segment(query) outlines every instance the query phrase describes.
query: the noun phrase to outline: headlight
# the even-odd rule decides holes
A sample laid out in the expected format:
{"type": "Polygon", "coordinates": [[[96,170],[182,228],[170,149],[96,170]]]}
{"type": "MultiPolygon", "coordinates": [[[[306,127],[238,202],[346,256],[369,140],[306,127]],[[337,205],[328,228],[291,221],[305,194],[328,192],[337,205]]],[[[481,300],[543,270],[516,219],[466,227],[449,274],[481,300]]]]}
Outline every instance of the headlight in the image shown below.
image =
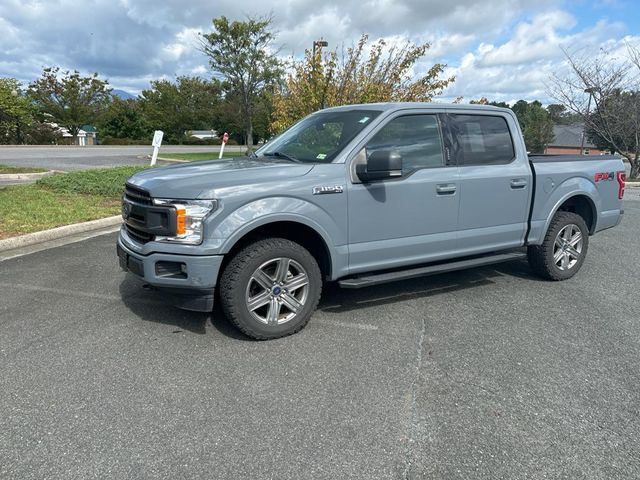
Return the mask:
{"type": "Polygon", "coordinates": [[[202,242],[203,230],[203,222],[206,217],[217,208],[217,200],[185,200],[153,199],[154,205],[172,205],[176,210],[176,235],[172,237],[160,236],[155,237],[157,241],[163,241],[190,244],[198,244],[202,242]]]}

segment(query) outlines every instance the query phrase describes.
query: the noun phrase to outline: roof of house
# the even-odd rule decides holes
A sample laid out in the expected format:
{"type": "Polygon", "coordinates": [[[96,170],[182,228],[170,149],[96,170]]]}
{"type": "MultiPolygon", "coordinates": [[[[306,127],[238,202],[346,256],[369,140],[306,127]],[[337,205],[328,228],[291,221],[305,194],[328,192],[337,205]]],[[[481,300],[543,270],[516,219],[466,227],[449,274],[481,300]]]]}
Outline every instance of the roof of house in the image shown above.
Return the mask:
{"type": "Polygon", "coordinates": [[[87,133],[96,133],[97,131],[96,127],[92,125],[86,124],[82,126],[81,129],[82,130],[87,133]]]}
{"type": "MultiPolygon", "coordinates": [[[[584,131],[584,124],[573,124],[569,125],[554,125],[554,134],[555,138],[554,141],[549,144],[549,146],[564,147],[575,147],[580,148],[584,131]]],[[[584,146],[586,148],[598,148],[585,137],[584,146]]]]}

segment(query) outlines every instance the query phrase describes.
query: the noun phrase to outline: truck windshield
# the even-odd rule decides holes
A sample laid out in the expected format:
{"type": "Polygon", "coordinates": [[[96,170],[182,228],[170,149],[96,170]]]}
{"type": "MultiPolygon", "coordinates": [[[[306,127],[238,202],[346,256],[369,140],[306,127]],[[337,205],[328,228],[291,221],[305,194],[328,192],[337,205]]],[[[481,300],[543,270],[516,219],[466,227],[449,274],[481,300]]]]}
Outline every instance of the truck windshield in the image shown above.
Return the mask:
{"type": "Polygon", "coordinates": [[[310,115],[294,125],[261,148],[255,153],[259,157],[277,157],[296,162],[312,163],[330,163],[350,141],[379,115],[382,111],[363,109],[357,110],[326,112],[320,112],[310,115]]]}

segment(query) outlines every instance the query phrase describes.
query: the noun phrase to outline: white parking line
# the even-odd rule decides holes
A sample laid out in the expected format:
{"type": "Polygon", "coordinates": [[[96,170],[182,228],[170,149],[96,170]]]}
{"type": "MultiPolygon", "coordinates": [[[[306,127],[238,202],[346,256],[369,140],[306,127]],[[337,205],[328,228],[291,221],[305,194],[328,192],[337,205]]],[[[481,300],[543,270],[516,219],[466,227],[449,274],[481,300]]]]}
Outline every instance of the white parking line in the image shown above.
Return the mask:
{"type": "Polygon", "coordinates": [[[116,232],[120,229],[120,225],[102,229],[81,233],[44,242],[1,252],[0,253],[0,262],[52,248],[63,246],[69,244],[78,242],[95,237],[116,232]]]}

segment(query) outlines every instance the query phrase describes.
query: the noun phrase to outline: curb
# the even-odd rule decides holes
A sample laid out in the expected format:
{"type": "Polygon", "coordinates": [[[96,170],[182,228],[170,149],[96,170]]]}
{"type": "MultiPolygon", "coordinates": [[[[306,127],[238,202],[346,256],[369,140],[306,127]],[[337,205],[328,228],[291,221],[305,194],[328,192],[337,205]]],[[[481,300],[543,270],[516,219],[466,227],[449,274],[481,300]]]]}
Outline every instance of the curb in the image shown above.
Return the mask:
{"type": "Polygon", "coordinates": [[[31,173],[7,174],[0,174],[0,181],[7,180],[11,181],[12,180],[36,180],[44,177],[53,175],[60,172],[54,170],[50,170],[45,172],[31,173]]]}
{"type": "Polygon", "coordinates": [[[640,182],[625,182],[625,186],[627,187],[636,188],[640,188],[640,182]]]}
{"type": "Polygon", "coordinates": [[[100,219],[58,227],[51,229],[32,233],[0,240],[0,252],[32,245],[73,235],[118,225],[122,222],[122,217],[118,215],[100,219]]]}
{"type": "Polygon", "coordinates": [[[158,160],[169,162],[182,163],[188,163],[193,162],[190,160],[178,159],[167,157],[160,157],[161,156],[157,157],[157,159],[158,160]]]}

